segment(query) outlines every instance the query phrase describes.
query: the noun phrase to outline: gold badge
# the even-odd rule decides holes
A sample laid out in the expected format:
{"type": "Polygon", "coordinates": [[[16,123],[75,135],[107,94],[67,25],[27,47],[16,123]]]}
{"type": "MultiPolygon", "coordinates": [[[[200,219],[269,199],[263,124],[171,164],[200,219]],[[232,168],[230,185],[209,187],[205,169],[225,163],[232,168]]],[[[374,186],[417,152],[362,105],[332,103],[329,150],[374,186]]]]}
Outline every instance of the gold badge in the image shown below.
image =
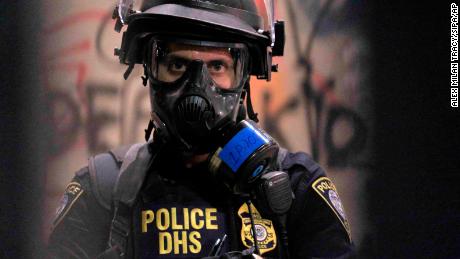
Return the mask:
{"type": "Polygon", "coordinates": [[[313,188],[328,205],[332,209],[334,213],[342,224],[346,231],[351,242],[351,233],[350,226],[340,199],[337,190],[335,186],[329,178],[325,177],[321,177],[315,181],[312,185],[313,188]]]}
{"type": "MultiPolygon", "coordinates": [[[[261,254],[274,250],[276,247],[277,241],[275,230],[272,221],[267,219],[263,219],[258,211],[252,203],[251,206],[252,214],[256,231],[256,237],[258,246],[261,254]]],[[[245,203],[238,209],[238,214],[242,221],[241,238],[244,245],[248,248],[253,247],[254,242],[252,233],[252,229],[251,220],[247,204],[245,203]]]]}

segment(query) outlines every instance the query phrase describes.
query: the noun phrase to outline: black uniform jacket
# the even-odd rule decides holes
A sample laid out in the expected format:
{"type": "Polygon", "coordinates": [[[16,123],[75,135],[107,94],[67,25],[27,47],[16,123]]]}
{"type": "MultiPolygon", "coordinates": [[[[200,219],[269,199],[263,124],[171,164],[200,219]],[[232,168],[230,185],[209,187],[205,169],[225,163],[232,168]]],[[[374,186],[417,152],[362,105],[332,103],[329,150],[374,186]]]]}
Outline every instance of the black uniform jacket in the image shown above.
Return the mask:
{"type": "MultiPolygon", "coordinates": [[[[166,152],[156,157],[155,172],[147,175],[133,211],[131,235],[129,241],[128,258],[199,258],[208,256],[217,240],[227,235],[222,245],[221,253],[246,249],[252,246],[251,211],[256,231],[256,237],[260,251],[264,258],[281,258],[282,248],[277,220],[264,215],[262,210],[258,209],[257,201],[250,205],[240,198],[230,195],[225,187],[210,176],[204,164],[186,169],[175,156],[166,152]]],[[[295,198],[287,217],[287,226],[290,258],[348,258],[353,256],[353,248],[347,219],[335,187],[322,170],[306,153],[287,153],[281,163],[281,168],[289,174],[295,198]]],[[[50,258],[95,258],[107,249],[111,222],[113,215],[112,209],[98,200],[94,192],[98,187],[90,175],[88,166],[78,171],[67,187],[56,213],[48,250],[50,258]]]]}

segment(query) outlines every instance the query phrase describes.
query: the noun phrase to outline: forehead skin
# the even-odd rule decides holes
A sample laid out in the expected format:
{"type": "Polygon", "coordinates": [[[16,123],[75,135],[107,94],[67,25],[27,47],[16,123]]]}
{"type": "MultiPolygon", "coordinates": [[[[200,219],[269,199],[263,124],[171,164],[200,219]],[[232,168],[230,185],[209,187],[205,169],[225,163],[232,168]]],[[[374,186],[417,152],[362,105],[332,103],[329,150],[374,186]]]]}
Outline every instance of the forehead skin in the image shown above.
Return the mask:
{"type": "Polygon", "coordinates": [[[223,48],[201,46],[197,46],[189,45],[174,43],[169,43],[166,47],[170,50],[169,54],[189,60],[201,60],[206,63],[207,62],[215,60],[221,60],[229,62],[230,65],[233,60],[228,48],[221,47],[223,48]]]}

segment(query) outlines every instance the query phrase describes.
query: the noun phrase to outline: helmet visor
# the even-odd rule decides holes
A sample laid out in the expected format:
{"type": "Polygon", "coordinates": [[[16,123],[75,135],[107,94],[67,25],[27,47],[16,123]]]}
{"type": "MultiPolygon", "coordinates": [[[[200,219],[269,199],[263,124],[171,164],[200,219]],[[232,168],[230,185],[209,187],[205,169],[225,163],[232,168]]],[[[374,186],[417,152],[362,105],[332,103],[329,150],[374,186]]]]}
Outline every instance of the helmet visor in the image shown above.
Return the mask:
{"type": "Polygon", "coordinates": [[[199,60],[203,62],[210,77],[218,88],[222,89],[233,90],[242,87],[242,81],[248,77],[248,68],[249,56],[248,51],[245,45],[240,43],[229,43],[202,41],[186,40],[161,40],[153,39],[151,44],[150,61],[148,65],[148,69],[151,77],[155,80],[166,83],[172,83],[180,79],[186,72],[189,64],[193,61],[199,60]]]}
{"type": "Polygon", "coordinates": [[[119,0],[118,7],[118,14],[120,19],[123,24],[125,24],[127,16],[128,16],[130,10],[132,10],[134,2],[134,0],[119,0]]]}

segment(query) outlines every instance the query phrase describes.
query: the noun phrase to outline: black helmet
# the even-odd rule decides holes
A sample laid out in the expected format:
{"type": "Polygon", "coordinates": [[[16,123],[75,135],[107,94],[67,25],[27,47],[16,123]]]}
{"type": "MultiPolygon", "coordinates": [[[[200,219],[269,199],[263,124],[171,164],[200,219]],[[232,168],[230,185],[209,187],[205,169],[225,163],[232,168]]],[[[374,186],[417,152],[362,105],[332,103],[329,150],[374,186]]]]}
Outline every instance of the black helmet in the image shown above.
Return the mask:
{"type": "Polygon", "coordinates": [[[274,22],[273,15],[273,0],[143,0],[140,11],[133,11],[133,0],[121,0],[113,15],[117,20],[116,30],[120,30],[123,25],[127,25],[127,29],[123,34],[121,49],[116,49],[115,54],[119,56],[121,63],[130,65],[130,69],[136,64],[144,63],[144,48],[151,36],[157,34],[183,37],[226,42],[241,42],[247,44],[251,57],[251,67],[250,74],[262,79],[270,80],[272,68],[272,56],[283,56],[284,42],[284,23],[280,21],[274,22]]]}

